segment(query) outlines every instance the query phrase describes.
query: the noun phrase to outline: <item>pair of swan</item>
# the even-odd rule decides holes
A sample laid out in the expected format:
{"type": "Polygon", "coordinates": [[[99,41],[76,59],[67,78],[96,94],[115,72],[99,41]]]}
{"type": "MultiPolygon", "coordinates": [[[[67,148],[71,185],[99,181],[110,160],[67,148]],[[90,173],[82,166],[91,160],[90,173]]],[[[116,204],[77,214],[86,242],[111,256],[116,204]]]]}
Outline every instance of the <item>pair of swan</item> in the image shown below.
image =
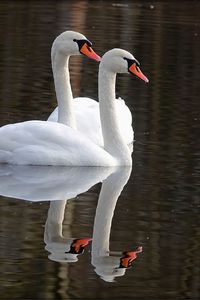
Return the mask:
{"type": "MultiPolygon", "coordinates": [[[[77,99],[74,106],[70,83],[68,65],[70,55],[76,55],[83,53],[96,60],[100,60],[99,56],[91,49],[91,43],[81,34],[76,32],[68,31],[58,36],[54,42],[52,48],[52,64],[56,93],[58,104],[58,113],[54,112],[50,117],[48,122],[44,121],[29,121],[7,125],[0,128],[0,163],[4,163],[24,165],[90,166],[116,166],[120,165],[125,166],[132,164],[131,153],[127,144],[131,142],[130,137],[123,133],[123,127],[119,124],[120,118],[129,120],[128,132],[132,134],[132,128],[130,128],[130,112],[122,101],[115,99],[115,85],[117,73],[129,73],[134,74],[146,82],[148,82],[147,77],[139,70],[139,64],[132,54],[122,49],[112,49],[104,54],[99,65],[98,86],[99,105],[90,99],[83,99],[83,103],[81,104],[82,99],[77,99]],[[87,115],[88,105],[90,108],[90,104],[95,107],[96,115],[100,114],[100,123],[98,118],[91,123],[87,115]],[[75,119],[74,107],[78,107],[76,116],[81,115],[80,120],[75,119]],[[94,128],[91,133],[84,128],[94,128]],[[76,123],[80,125],[76,130],[76,123]],[[103,139],[103,148],[102,144],[101,131],[103,139]],[[125,113],[121,112],[124,108],[125,113]]],[[[123,120],[121,122],[123,126],[123,120]]]]}

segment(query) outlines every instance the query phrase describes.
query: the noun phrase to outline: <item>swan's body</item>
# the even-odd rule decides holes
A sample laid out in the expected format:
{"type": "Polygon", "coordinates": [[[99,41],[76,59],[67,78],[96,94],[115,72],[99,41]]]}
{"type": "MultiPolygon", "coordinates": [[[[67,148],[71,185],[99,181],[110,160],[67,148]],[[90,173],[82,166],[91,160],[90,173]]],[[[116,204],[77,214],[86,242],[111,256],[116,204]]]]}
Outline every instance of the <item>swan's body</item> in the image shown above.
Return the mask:
{"type": "MultiPolygon", "coordinates": [[[[82,134],[87,136],[91,141],[100,146],[103,146],[103,138],[102,133],[100,116],[99,109],[99,103],[91,98],[83,97],[78,97],[73,99],[73,105],[75,116],[76,129],[82,134]]],[[[131,144],[133,142],[134,134],[132,126],[132,115],[128,107],[122,99],[119,98],[115,100],[116,107],[116,111],[120,125],[120,130],[123,135],[125,140],[127,144],[131,144]]],[[[58,120],[58,106],[48,118],[48,121],[57,122],[58,120]]]]}
{"type": "Polygon", "coordinates": [[[63,124],[51,122],[39,121],[30,121],[8,125],[0,128],[0,163],[43,165],[87,166],[116,166],[120,165],[124,166],[132,164],[131,154],[129,149],[119,128],[119,123],[117,117],[115,103],[115,88],[116,74],[119,72],[126,73],[128,68],[146,81],[148,80],[137,68],[138,75],[135,70],[135,58],[127,51],[120,49],[115,49],[108,51],[103,57],[99,69],[99,89],[100,111],[103,138],[104,140],[104,148],[98,146],[76,130],[63,124]]]}
{"type": "Polygon", "coordinates": [[[3,126],[0,130],[0,140],[2,141],[0,147],[0,163],[8,163],[22,165],[46,165],[69,166],[112,166],[116,165],[115,159],[102,148],[93,143],[75,130],[65,125],[59,123],[40,121],[34,120],[36,121],[29,121],[3,126]]]}

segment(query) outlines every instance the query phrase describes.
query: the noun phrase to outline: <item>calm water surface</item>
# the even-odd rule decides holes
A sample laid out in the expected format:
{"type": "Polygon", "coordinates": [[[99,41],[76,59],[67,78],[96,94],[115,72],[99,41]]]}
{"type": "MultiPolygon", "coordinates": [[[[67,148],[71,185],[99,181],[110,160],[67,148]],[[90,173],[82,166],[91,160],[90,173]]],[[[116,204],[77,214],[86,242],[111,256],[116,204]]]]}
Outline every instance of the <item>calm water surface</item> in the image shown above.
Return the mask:
{"type": "MultiPolygon", "coordinates": [[[[83,1],[0,1],[0,125],[32,119],[45,120],[56,105],[50,58],[50,50],[54,38],[63,31],[70,29],[82,32],[93,42],[93,48],[101,55],[111,48],[120,47],[131,51],[140,62],[142,70],[151,81],[148,85],[128,75],[119,75],[117,81],[117,95],[125,99],[132,112],[135,137],[132,169],[86,168],[18,167],[0,166],[0,289],[1,299],[115,299],[119,298],[142,299],[198,299],[200,295],[200,202],[199,198],[200,178],[199,124],[200,120],[200,63],[200,24],[199,19],[200,3],[196,1],[151,2],[141,1],[83,1]],[[85,243],[85,252],[78,246],[85,243]],[[126,268],[128,259],[131,267],[126,268]],[[92,242],[83,238],[93,238],[92,242]]],[[[70,62],[71,76],[74,96],[83,95],[97,99],[97,78],[98,64],[86,58],[73,57],[70,62]]]]}

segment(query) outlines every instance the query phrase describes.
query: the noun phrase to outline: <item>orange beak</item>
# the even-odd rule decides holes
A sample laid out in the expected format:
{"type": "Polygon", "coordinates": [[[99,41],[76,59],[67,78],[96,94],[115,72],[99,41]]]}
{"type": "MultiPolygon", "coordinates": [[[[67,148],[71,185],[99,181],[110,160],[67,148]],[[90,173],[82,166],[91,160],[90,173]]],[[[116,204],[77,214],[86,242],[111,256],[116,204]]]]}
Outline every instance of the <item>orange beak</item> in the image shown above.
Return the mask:
{"type": "Polygon", "coordinates": [[[84,43],[82,47],[80,49],[80,53],[81,53],[92,59],[93,59],[99,62],[100,60],[101,62],[101,57],[97,55],[91,47],[86,43],[84,43]]]}
{"type": "Polygon", "coordinates": [[[123,268],[127,268],[131,266],[133,261],[137,258],[137,253],[143,252],[142,251],[142,247],[140,246],[138,247],[137,247],[135,251],[127,251],[123,253],[123,255],[120,260],[120,267],[123,268]]]}
{"type": "Polygon", "coordinates": [[[130,69],[128,69],[130,73],[134,74],[138,77],[143,80],[147,83],[149,82],[148,78],[144,75],[140,69],[136,64],[137,63],[133,63],[129,68],[130,69]]]}
{"type": "Polygon", "coordinates": [[[73,250],[74,250],[76,254],[80,254],[89,243],[91,240],[92,242],[92,238],[83,238],[81,239],[76,239],[72,244],[73,250]]]}

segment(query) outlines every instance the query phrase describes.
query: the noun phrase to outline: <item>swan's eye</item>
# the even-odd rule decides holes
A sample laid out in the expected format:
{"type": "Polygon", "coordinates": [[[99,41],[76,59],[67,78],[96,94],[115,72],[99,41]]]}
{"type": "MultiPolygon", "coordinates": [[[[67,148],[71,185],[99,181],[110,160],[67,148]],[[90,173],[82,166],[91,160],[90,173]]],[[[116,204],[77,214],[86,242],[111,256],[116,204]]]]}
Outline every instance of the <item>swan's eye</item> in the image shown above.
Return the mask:
{"type": "Polygon", "coordinates": [[[135,60],[124,57],[124,60],[126,60],[128,64],[128,69],[134,62],[135,64],[135,60]]]}
{"type": "Polygon", "coordinates": [[[75,43],[76,41],[79,47],[79,51],[83,46],[83,45],[87,44],[86,45],[89,51],[91,50],[89,49],[92,45],[93,44],[89,41],[85,39],[79,40],[75,40],[74,38],[75,43]]]}
{"type": "Polygon", "coordinates": [[[140,63],[135,59],[131,59],[124,57],[124,60],[126,60],[128,64],[128,68],[133,64],[137,65],[135,66],[138,67],[140,66],[140,63]]]}

